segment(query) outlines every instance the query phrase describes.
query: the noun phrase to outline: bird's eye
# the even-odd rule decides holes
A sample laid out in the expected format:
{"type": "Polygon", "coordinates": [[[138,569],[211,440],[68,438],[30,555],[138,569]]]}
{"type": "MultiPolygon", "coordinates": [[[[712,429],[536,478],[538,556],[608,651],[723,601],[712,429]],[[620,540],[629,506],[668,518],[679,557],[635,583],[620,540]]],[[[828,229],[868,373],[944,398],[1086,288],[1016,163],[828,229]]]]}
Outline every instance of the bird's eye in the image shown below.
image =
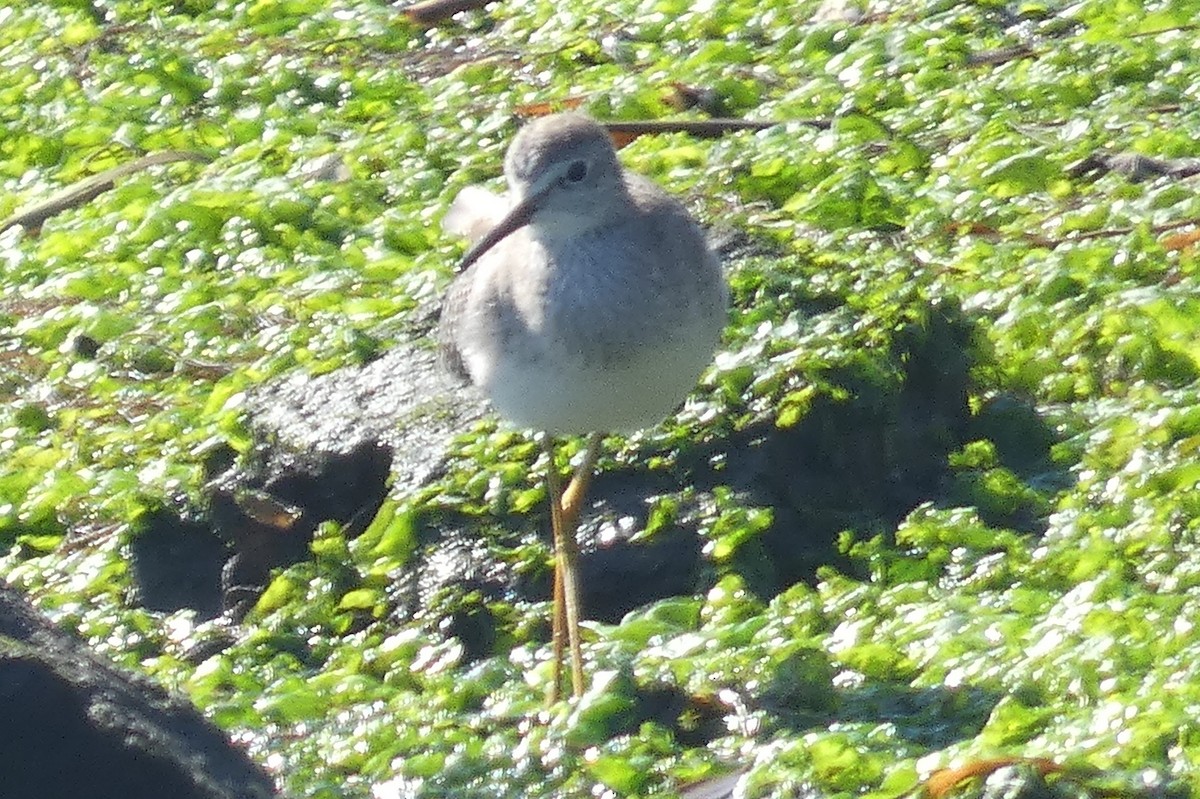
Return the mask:
{"type": "Polygon", "coordinates": [[[574,183],[578,183],[586,177],[588,169],[586,161],[578,160],[571,163],[567,170],[566,175],[567,180],[574,183]]]}

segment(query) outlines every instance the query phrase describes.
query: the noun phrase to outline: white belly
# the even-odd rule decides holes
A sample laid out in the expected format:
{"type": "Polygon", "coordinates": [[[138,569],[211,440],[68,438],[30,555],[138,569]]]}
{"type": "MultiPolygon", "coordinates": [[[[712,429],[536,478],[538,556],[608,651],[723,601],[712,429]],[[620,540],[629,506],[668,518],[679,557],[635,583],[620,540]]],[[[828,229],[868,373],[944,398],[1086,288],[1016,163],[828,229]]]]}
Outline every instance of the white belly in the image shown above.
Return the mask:
{"type": "Polygon", "coordinates": [[[627,433],[656,425],[674,411],[692,389],[709,361],[716,342],[709,331],[700,331],[692,341],[628,354],[625,361],[600,368],[560,359],[553,368],[499,356],[488,363],[468,363],[468,368],[501,416],[521,427],[558,434],[582,434],[594,431],[627,433]]]}

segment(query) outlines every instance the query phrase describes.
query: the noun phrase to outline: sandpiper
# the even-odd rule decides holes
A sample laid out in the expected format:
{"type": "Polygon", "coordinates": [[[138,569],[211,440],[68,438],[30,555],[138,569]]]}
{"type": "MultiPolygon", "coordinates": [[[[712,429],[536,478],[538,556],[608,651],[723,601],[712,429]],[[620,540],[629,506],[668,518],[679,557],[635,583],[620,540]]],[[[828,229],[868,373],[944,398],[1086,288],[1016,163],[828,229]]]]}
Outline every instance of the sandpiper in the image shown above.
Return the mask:
{"type": "Polygon", "coordinates": [[[574,112],[543,117],[525,125],[508,148],[504,169],[510,193],[505,198],[472,185],[458,195],[443,224],[473,241],[444,300],[438,335],[442,358],[453,373],[477,385],[504,419],[540,434],[546,454],[555,558],[553,633],[555,667],[549,696],[556,699],[561,679],[564,629],[571,649],[573,691],[578,696],[584,689],[575,524],[605,432],[627,433],[655,425],[678,408],[712,358],[727,316],[727,290],[718,259],[687,209],[648,179],[622,168],[607,130],[590,118],[574,112]],[[589,434],[584,455],[565,493],[555,466],[554,436],[589,434]]]}

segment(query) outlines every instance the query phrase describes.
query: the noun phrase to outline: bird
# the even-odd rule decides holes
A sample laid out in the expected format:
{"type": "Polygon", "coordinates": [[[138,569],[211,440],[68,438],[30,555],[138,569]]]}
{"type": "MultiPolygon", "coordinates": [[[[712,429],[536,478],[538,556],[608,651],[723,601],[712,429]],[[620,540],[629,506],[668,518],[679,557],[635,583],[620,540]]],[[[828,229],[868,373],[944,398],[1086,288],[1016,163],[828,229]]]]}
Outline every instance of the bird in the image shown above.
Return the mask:
{"type": "Polygon", "coordinates": [[[576,523],[606,434],[627,434],[657,425],[679,408],[715,355],[728,313],[728,290],[720,261],[687,208],[648,178],[622,167],[607,129],[585,113],[571,112],[543,116],[525,124],[512,140],[503,162],[508,194],[501,196],[475,185],[462,189],[442,220],[444,228],[471,241],[443,300],[437,335],[440,360],[454,376],[479,388],[501,418],[537,434],[545,451],[555,568],[552,620],[554,671],[547,698],[555,702],[561,686],[565,644],[570,647],[572,691],[578,697],[586,690],[579,626],[581,616],[576,523]],[[587,436],[583,455],[565,491],[555,463],[556,439],[565,436],[587,436]]]}

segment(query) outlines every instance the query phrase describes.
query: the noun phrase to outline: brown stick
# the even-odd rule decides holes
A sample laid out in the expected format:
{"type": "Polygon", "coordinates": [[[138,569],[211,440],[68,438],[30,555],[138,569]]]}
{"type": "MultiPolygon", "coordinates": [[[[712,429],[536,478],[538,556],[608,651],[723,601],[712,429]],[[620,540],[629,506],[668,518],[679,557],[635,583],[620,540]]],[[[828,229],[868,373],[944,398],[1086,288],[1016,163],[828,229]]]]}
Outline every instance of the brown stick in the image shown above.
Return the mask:
{"type": "Polygon", "coordinates": [[[482,8],[494,0],[423,0],[420,2],[414,3],[402,9],[403,13],[415,24],[432,26],[462,11],[482,8]]]}
{"type": "MultiPolygon", "coordinates": [[[[703,120],[652,120],[630,121],[606,121],[601,123],[609,132],[619,147],[642,135],[683,132],[698,138],[717,138],[734,132],[746,130],[757,131],[763,130],[785,123],[779,120],[750,120],[734,118],[715,118],[703,120]]],[[[831,122],[825,119],[812,119],[794,121],[800,124],[820,129],[829,129],[831,122]]]]}
{"type": "Polygon", "coordinates": [[[48,199],[20,209],[7,219],[0,223],[0,232],[18,224],[28,229],[38,228],[46,220],[66,210],[83,205],[100,194],[112,189],[119,178],[141,171],[150,166],[181,161],[208,163],[212,159],[199,153],[184,151],[165,151],[151,154],[78,181],[53,195],[48,199]]]}

